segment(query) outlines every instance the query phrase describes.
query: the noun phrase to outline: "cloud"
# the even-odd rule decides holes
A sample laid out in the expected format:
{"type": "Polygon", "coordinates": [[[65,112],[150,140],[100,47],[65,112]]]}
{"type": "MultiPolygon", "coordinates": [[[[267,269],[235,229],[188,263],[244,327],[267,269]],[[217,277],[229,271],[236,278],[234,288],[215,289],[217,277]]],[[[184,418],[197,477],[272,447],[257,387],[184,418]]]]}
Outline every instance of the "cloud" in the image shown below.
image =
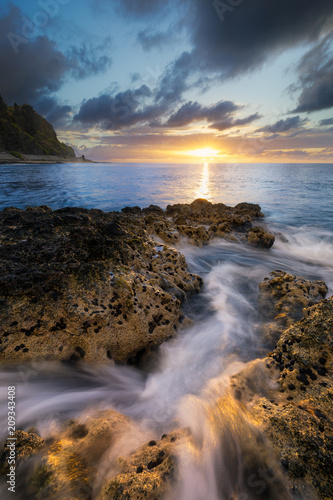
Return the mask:
{"type": "Polygon", "coordinates": [[[110,39],[108,36],[100,46],[95,47],[84,44],[80,47],[70,47],[66,55],[68,59],[71,75],[76,79],[80,80],[93,75],[104,72],[111,66],[112,62],[111,58],[100,53],[110,44],[110,39]]]}
{"type": "Polygon", "coordinates": [[[149,30],[143,30],[138,33],[137,40],[141,45],[145,51],[149,51],[153,49],[160,48],[167,44],[170,39],[170,32],[152,32],[149,30]]]}
{"type": "Polygon", "coordinates": [[[70,48],[66,54],[57,48],[57,44],[46,36],[28,37],[22,35],[29,35],[24,29],[23,14],[19,8],[11,7],[9,12],[0,19],[0,58],[1,76],[0,91],[5,101],[10,104],[15,101],[20,104],[27,103],[33,105],[43,98],[55,93],[60,89],[68,78],[82,79],[104,71],[111,64],[111,60],[106,56],[101,55],[101,47],[84,46],[77,48],[70,48]]]}
{"type": "Polygon", "coordinates": [[[242,118],[234,120],[233,118],[229,117],[226,119],[219,122],[214,123],[209,127],[211,128],[218,129],[216,130],[223,131],[237,126],[240,127],[245,126],[263,117],[259,113],[255,113],[244,118],[242,118]]]}
{"type": "Polygon", "coordinates": [[[333,5],[331,0],[295,0],[291,2],[287,0],[253,0],[249,2],[229,2],[229,9],[225,11],[226,2],[219,1],[209,2],[205,0],[182,0],[182,4],[187,6],[186,21],[193,48],[190,54],[190,66],[192,71],[208,71],[218,74],[220,78],[230,78],[258,68],[274,54],[303,41],[315,41],[326,28],[332,20],[333,12],[333,5]],[[231,7],[233,3],[239,5],[231,7]]]}
{"type": "Polygon", "coordinates": [[[43,116],[56,128],[65,128],[68,123],[70,119],[70,115],[72,111],[72,107],[68,105],[62,103],[57,100],[54,96],[50,97],[45,96],[41,99],[35,104],[35,110],[43,116]]]}
{"type": "Polygon", "coordinates": [[[177,111],[177,112],[170,116],[170,117],[166,123],[167,126],[176,127],[180,127],[191,124],[189,123],[205,120],[211,122],[211,121],[222,120],[223,117],[228,116],[242,107],[230,101],[222,101],[209,107],[200,105],[199,103],[190,101],[181,106],[177,111]]]}
{"type": "MultiPolygon", "coordinates": [[[[160,90],[156,97],[156,103],[178,103],[188,89],[194,86],[201,88],[215,80],[232,78],[260,68],[263,64],[282,51],[303,42],[315,42],[322,33],[331,25],[333,18],[333,4],[331,0],[295,0],[291,2],[287,0],[253,0],[249,3],[244,1],[200,0],[145,0],[138,1],[130,0],[98,0],[99,4],[112,5],[126,17],[141,22],[149,16],[154,16],[154,22],[168,11],[177,13],[178,23],[187,33],[186,38],[192,48],[178,57],[167,67],[161,80],[160,90]]],[[[138,34],[138,40],[146,51],[168,43],[168,31],[162,32],[143,30],[138,34]]]]}
{"type": "Polygon", "coordinates": [[[121,92],[114,96],[106,94],[82,102],[79,112],[74,117],[74,122],[90,127],[98,126],[106,130],[119,130],[140,125],[143,132],[145,124],[149,128],[181,128],[196,122],[205,121],[211,124],[210,128],[221,130],[238,126],[244,126],[260,118],[258,112],[244,118],[235,118],[234,114],[245,106],[229,101],[221,101],[210,106],[204,106],[196,102],[189,101],[184,104],[174,113],[170,115],[171,106],[164,102],[160,105],[156,105],[153,93],[144,85],[138,89],[121,92]],[[221,123],[225,124],[222,129],[221,123]]]}
{"type": "MultiPolygon", "coordinates": [[[[177,7],[180,25],[187,30],[188,39],[192,46],[191,50],[184,52],[167,67],[162,78],[159,92],[156,97],[156,102],[174,103],[180,100],[185,91],[194,86],[201,88],[219,80],[229,79],[256,70],[275,55],[302,42],[315,42],[322,33],[329,27],[333,20],[333,4],[331,0],[295,0],[291,3],[287,0],[254,0],[250,2],[225,2],[218,0],[210,2],[206,0],[179,0],[177,7]],[[225,5],[229,5],[229,9],[225,11],[225,5]]],[[[165,7],[173,5],[173,0],[162,2],[146,1],[142,4],[128,0],[122,3],[124,14],[140,18],[150,13],[159,13],[165,7]]],[[[165,33],[140,32],[139,38],[146,50],[151,50],[155,43],[160,44],[165,43],[165,33]]]]}
{"type": "MultiPolygon", "coordinates": [[[[107,4],[108,3],[114,4],[119,11],[126,15],[136,18],[144,17],[152,15],[160,14],[164,13],[166,9],[170,7],[173,2],[172,0],[118,0],[108,0],[107,4]]],[[[105,0],[94,0],[97,4],[101,5],[105,4],[105,0]]]]}
{"type": "Polygon", "coordinates": [[[319,125],[322,126],[328,126],[333,125],[333,118],[327,118],[329,119],[324,119],[319,122],[319,125]]]}
{"type": "Polygon", "coordinates": [[[274,134],[278,134],[286,132],[290,130],[291,129],[302,127],[307,121],[307,119],[303,118],[302,120],[299,115],[294,117],[291,117],[286,119],[282,119],[271,125],[268,125],[257,130],[257,132],[268,132],[274,134]]]}
{"type": "Polygon", "coordinates": [[[159,90],[156,95],[155,100],[156,103],[172,104],[180,100],[184,92],[190,88],[190,85],[186,82],[191,70],[192,60],[190,55],[188,52],[184,52],[178,59],[167,68],[161,80],[159,90]]]}
{"type": "Polygon", "coordinates": [[[161,108],[151,104],[147,104],[146,100],[152,97],[152,93],[146,85],[142,85],[140,88],[117,93],[114,97],[108,94],[104,94],[98,97],[92,98],[82,103],[79,111],[74,117],[74,121],[79,122],[89,127],[96,126],[109,130],[120,130],[124,128],[132,126],[138,123],[146,123],[159,117],[161,113],[161,108]]]}
{"type": "Polygon", "coordinates": [[[303,56],[297,68],[299,79],[297,84],[293,86],[292,91],[301,89],[301,93],[298,99],[298,104],[293,112],[311,112],[326,109],[333,107],[333,35],[331,34],[323,39],[314,47],[303,56]]]}

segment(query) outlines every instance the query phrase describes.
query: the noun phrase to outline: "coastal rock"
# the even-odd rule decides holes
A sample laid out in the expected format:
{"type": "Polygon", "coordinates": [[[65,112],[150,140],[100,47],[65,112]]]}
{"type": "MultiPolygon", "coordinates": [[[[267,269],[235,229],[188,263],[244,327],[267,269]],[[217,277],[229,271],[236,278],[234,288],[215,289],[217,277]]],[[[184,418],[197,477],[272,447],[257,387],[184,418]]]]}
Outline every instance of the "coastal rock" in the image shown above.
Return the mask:
{"type": "Polygon", "coordinates": [[[250,412],[254,420],[262,429],[274,448],[290,480],[293,494],[302,499],[327,500],[332,498],[333,486],[333,422],[331,416],[333,389],[332,377],[333,363],[333,298],[323,300],[305,311],[305,318],[285,330],[275,349],[266,359],[253,362],[244,370],[232,378],[234,395],[250,412]]]}
{"type": "Polygon", "coordinates": [[[273,246],[276,237],[265,230],[261,227],[254,226],[246,232],[246,239],[248,244],[255,247],[259,247],[268,249],[273,246]]]}
{"type": "Polygon", "coordinates": [[[180,225],[182,226],[177,226],[177,231],[188,239],[190,243],[197,246],[201,246],[209,241],[209,235],[207,231],[203,226],[199,226],[195,227],[196,226],[180,225]]]}
{"type": "Polygon", "coordinates": [[[184,257],[173,248],[157,244],[148,236],[144,217],[115,213],[105,213],[100,210],[69,208],[53,211],[46,206],[34,209],[20,210],[14,209],[2,211],[0,215],[0,293],[1,359],[7,362],[21,362],[38,359],[61,359],[75,362],[84,359],[90,361],[114,361],[124,363],[135,359],[138,354],[154,347],[175,334],[181,315],[181,301],[185,299],[187,294],[198,292],[202,284],[201,278],[188,272],[184,257]]]}
{"type": "Polygon", "coordinates": [[[177,439],[181,436],[181,432],[174,432],[162,437],[159,441],[152,440],[148,443],[126,458],[118,457],[117,464],[119,470],[118,474],[106,483],[101,490],[97,500],[122,500],[126,498],[133,500],[153,500],[163,498],[168,489],[174,480],[176,472],[176,467],[175,446],[177,439]]]}
{"type": "Polygon", "coordinates": [[[258,299],[260,311],[265,322],[263,326],[263,330],[267,339],[274,345],[285,328],[292,325],[296,321],[302,319],[304,308],[311,306],[318,302],[326,296],[328,290],[326,284],[322,281],[311,281],[295,275],[279,270],[275,270],[268,275],[259,285],[260,294],[258,299]]]}
{"type": "MultiPolygon", "coordinates": [[[[27,498],[56,500],[62,498],[85,500],[91,498],[94,484],[98,487],[99,475],[107,464],[103,464],[103,456],[115,443],[123,433],[129,433],[132,424],[128,418],[119,413],[112,410],[106,410],[78,421],[72,420],[64,424],[65,429],[51,436],[45,442],[34,432],[17,431],[17,448],[19,452],[19,459],[17,463],[17,488],[20,499],[27,498]],[[19,486],[24,485],[24,489],[19,486]]],[[[2,475],[7,471],[3,468],[2,475]]],[[[5,447],[4,455],[7,452],[5,447]]]]}
{"type": "MultiPolygon", "coordinates": [[[[15,464],[17,467],[28,458],[29,458],[35,455],[42,449],[45,447],[45,442],[38,434],[35,429],[30,429],[26,432],[19,430],[16,431],[13,437],[15,438],[15,464]]],[[[8,441],[6,441],[1,454],[0,461],[0,474],[5,475],[8,473],[8,460],[10,460],[10,449],[8,446],[8,441]]]]}
{"type": "Polygon", "coordinates": [[[107,213],[97,209],[65,208],[53,211],[48,207],[31,207],[25,210],[11,208],[0,212],[0,326],[2,334],[0,348],[1,360],[8,362],[22,362],[39,359],[57,359],[76,362],[82,359],[90,361],[138,362],[141,356],[174,335],[182,317],[181,304],[189,294],[197,293],[202,285],[202,278],[188,272],[185,259],[174,247],[184,237],[192,244],[201,246],[214,237],[223,237],[235,242],[245,241],[268,247],[272,244],[274,238],[262,229],[252,228],[252,219],[262,216],[259,205],[242,203],[233,208],[220,203],[215,204],[199,198],[192,203],[168,206],[166,212],[154,205],[142,210],[137,207],[125,208],[122,213],[115,212],[107,213]]]}
{"type": "Polygon", "coordinates": [[[200,245],[207,243],[211,238],[220,237],[237,242],[244,242],[250,245],[270,249],[275,240],[274,236],[261,227],[252,227],[252,221],[259,218],[263,217],[260,206],[256,204],[246,203],[241,203],[233,207],[229,207],[221,203],[214,204],[204,199],[198,199],[189,204],[182,204],[168,205],[165,214],[173,223],[177,225],[177,231],[181,234],[189,237],[191,244],[200,245]]]}
{"type": "MultiPolygon", "coordinates": [[[[56,500],[60,498],[71,500],[85,500],[90,497],[97,500],[126,498],[137,499],[147,499],[162,498],[174,477],[176,465],[175,448],[182,433],[178,431],[163,435],[159,441],[152,440],[128,418],[113,410],[104,410],[91,415],[84,416],[79,419],[65,422],[61,431],[51,436],[45,441],[34,431],[16,431],[17,470],[16,474],[17,488],[20,496],[20,485],[24,484],[24,494],[19,499],[27,498],[56,500]]],[[[2,456],[2,467],[0,471],[2,475],[7,474],[7,465],[6,461],[9,451],[5,446],[2,456]]]]}

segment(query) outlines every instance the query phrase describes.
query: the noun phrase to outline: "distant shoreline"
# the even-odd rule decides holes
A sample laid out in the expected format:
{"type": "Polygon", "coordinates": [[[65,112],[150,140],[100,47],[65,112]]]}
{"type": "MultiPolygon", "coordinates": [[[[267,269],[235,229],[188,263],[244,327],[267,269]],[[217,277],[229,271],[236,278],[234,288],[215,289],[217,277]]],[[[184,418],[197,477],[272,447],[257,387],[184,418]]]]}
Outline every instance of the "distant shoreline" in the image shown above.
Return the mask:
{"type": "Polygon", "coordinates": [[[0,152],[0,165],[21,164],[23,165],[28,164],[47,164],[80,163],[100,163],[95,161],[87,159],[83,157],[67,158],[69,159],[58,156],[52,155],[30,155],[18,154],[21,156],[15,156],[9,153],[4,152],[0,152]]]}
{"type": "Polygon", "coordinates": [[[0,154],[0,165],[11,165],[16,164],[27,165],[32,164],[55,163],[53,164],[62,163],[99,163],[81,156],[73,158],[64,158],[60,156],[54,155],[29,155],[21,153],[12,154],[2,151],[0,154]]]}

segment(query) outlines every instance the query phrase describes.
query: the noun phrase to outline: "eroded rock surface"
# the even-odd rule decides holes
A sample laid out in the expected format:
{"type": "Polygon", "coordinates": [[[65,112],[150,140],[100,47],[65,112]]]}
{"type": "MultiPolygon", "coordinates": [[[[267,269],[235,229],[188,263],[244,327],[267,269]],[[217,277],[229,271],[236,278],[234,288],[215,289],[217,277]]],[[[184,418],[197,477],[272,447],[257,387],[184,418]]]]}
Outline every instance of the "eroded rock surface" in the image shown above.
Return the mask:
{"type": "Polygon", "coordinates": [[[333,497],[333,424],[332,417],[333,385],[332,380],[333,358],[332,350],[333,342],[333,298],[322,301],[306,310],[305,318],[286,329],[274,350],[265,360],[258,360],[232,379],[234,396],[245,405],[271,442],[279,458],[289,477],[293,492],[303,499],[314,499],[327,500],[333,497]]]}
{"type": "MultiPolygon", "coordinates": [[[[259,205],[242,203],[233,208],[199,199],[190,204],[168,206],[165,211],[154,205],[142,210],[138,207],[127,207],[121,212],[106,213],[97,209],[65,208],[53,211],[46,206],[22,210],[10,208],[0,211],[0,327],[2,334],[0,347],[1,359],[7,362],[47,359],[102,361],[128,362],[173,336],[182,318],[180,305],[187,295],[198,292],[202,284],[202,278],[188,272],[184,257],[172,246],[186,236],[191,244],[200,245],[207,243],[212,237],[223,236],[239,241],[251,241],[251,232],[257,232],[251,221],[262,215],[259,205]]],[[[267,243],[257,243],[268,248],[267,243]]]]}
{"type": "Polygon", "coordinates": [[[145,217],[138,219],[122,214],[72,208],[53,211],[47,207],[26,210],[8,209],[0,212],[0,232],[1,236],[0,257],[0,299],[1,359],[8,361],[25,361],[33,359],[98,360],[114,360],[118,362],[125,362],[136,356],[140,351],[159,344],[174,334],[181,317],[181,303],[189,293],[197,293],[203,283],[201,278],[188,272],[184,257],[173,248],[156,243],[147,235],[145,217]]]}
{"type": "Polygon", "coordinates": [[[329,290],[323,281],[313,281],[279,270],[275,270],[268,275],[259,285],[260,294],[259,297],[259,305],[262,316],[266,322],[263,328],[264,334],[266,338],[272,346],[278,341],[281,334],[286,328],[302,318],[304,309],[315,304],[324,298],[329,290]]]}
{"type": "MultiPolygon", "coordinates": [[[[114,410],[105,410],[83,418],[64,423],[64,429],[44,440],[34,431],[18,431],[14,434],[17,439],[17,464],[16,477],[18,499],[32,498],[36,500],[65,498],[69,500],[82,500],[93,499],[100,500],[129,498],[135,500],[161,498],[174,480],[176,464],[175,447],[182,432],[178,431],[164,435],[157,441],[147,438],[142,430],[128,418],[114,410]]],[[[5,446],[1,459],[1,473],[5,475],[9,450],[5,446]]]]}

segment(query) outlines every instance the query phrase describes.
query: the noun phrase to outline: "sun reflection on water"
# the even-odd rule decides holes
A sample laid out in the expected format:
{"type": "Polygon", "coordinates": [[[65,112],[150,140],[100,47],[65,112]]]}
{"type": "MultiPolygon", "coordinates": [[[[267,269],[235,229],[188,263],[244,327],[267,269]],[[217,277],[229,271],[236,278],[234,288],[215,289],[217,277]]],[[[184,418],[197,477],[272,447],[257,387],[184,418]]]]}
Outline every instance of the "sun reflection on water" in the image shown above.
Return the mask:
{"type": "Polygon", "coordinates": [[[209,163],[205,162],[203,166],[200,178],[198,181],[196,193],[196,198],[201,198],[208,199],[210,195],[209,183],[210,179],[210,174],[209,163]]]}

